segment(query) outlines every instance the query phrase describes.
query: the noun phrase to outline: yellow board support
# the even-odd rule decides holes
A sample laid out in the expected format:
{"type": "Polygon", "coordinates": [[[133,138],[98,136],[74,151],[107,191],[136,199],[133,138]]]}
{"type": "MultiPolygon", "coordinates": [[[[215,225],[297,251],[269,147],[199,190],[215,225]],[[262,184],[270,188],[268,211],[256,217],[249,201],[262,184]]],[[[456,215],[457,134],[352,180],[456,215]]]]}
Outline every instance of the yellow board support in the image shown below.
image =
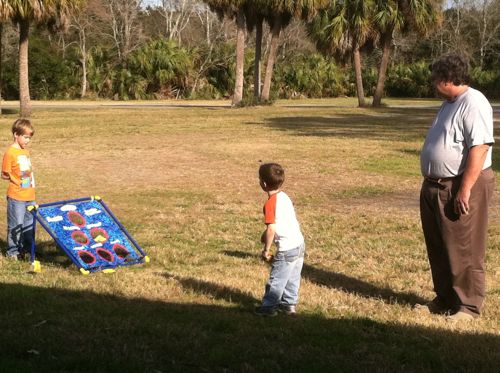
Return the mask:
{"type": "Polygon", "coordinates": [[[35,273],[41,273],[41,265],[39,261],[35,260],[36,261],[31,262],[30,267],[30,272],[35,273]]]}
{"type": "Polygon", "coordinates": [[[101,271],[104,273],[109,273],[107,274],[111,273],[113,273],[116,271],[113,269],[105,269],[101,271]]]}
{"type": "Polygon", "coordinates": [[[144,259],[145,263],[149,263],[150,261],[150,257],[149,256],[145,256],[144,259]]]}
{"type": "Polygon", "coordinates": [[[89,275],[90,271],[83,269],[85,268],[80,268],[80,272],[84,275],[89,275]]]}

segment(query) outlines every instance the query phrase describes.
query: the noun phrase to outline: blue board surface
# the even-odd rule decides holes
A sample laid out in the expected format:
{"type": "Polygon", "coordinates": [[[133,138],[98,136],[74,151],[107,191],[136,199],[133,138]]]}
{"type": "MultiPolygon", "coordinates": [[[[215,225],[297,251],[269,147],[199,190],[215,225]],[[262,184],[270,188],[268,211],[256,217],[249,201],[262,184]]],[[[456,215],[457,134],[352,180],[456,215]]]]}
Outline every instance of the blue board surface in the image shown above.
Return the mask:
{"type": "Polygon", "coordinates": [[[35,217],[61,247],[77,266],[86,270],[93,271],[125,265],[140,263],[145,256],[143,252],[100,199],[89,198],[82,200],[73,200],[37,206],[35,217]]]}

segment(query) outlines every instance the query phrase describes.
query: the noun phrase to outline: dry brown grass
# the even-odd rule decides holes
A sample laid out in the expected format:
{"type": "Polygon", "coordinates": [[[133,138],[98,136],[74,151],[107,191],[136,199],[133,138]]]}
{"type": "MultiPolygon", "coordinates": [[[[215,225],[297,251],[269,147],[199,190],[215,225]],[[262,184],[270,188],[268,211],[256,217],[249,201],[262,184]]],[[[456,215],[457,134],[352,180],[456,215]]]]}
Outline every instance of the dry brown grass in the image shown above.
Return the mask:
{"type": "MultiPolygon", "coordinates": [[[[423,330],[424,339],[446,334],[463,355],[459,341],[463,333],[500,335],[500,209],[496,195],[491,211],[487,282],[488,297],[483,316],[479,321],[457,327],[446,323],[442,317],[421,315],[412,311],[412,303],[433,297],[428,265],[419,222],[418,199],[420,184],[418,154],[425,132],[435,112],[436,102],[424,103],[393,102],[410,108],[392,107],[376,110],[354,108],[353,101],[323,100],[315,103],[319,107],[288,107],[289,102],[281,102],[275,107],[235,109],[224,108],[115,108],[50,110],[36,109],[33,119],[36,130],[31,152],[38,183],[37,194],[39,203],[100,194],[153,260],[149,265],[122,269],[111,275],[95,274],[85,277],[58,255],[47,234],[39,231],[38,240],[50,254],[43,264],[43,273],[35,276],[25,273],[26,263],[12,263],[0,258],[0,280],[5,285],[80,292],[158,303],[208,307],[251,314],[251,302],[260,300],[269,269],[258,260],[258,238],[262,229],[261,208],[265,198],[257,183],[257,169],[260,161],[276,161],[286,166],[287,178],[284,188],[293,200],[306,237],[307,253],[301,292],[300,313],[303,317],[333,322],[367,319],[385,327],[400,330],[423,330]]],[[[9,129],[14,116],[0,118],[0,136],[5,149],[9,144],[9,129]]],[[[243,360],[223,365],[235,370],[250,371],[261,365],[243,360]]],[[[210,370],[218,370],[222,363],[214,356],[198,365],[210,370]]],[[[396,351],[389,359],[389,369],[406,366],[396,351]]],[[[497,346],[490,346],[489,358],[500,362],[497,346]]],[[[366,352],[367,359],[380,363],[385,357],[366,352]]],[[[472,360],[486,356],[482,348],[477,355],[472,360]]],[[[5,204],[1,204],[0,216],[5,216],[5,204]]],[[[0,231],[5,231],[5,221],[1,219],[0,231]]],[[[495,164],[498,169],[500,157],[496,156],[495,164]]],[[[387,337],[396,345],[398,338],[387,337]]]]}

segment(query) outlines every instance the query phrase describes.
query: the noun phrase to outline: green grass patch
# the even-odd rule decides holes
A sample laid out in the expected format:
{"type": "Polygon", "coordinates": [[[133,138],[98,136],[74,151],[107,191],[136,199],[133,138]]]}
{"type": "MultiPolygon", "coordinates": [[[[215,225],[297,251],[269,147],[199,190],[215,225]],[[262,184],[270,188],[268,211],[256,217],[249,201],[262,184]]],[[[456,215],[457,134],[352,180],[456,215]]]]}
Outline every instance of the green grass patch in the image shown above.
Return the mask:
{"type": "Polygon", "coordinates": [[[415,157],[407,157],[403,156],[401,157],[385,157],[378,159],[371,159],[363,161],[361,166],[362,170],[370,172],[389,174],[394,176],[411,177],[415,177],[420,175],[420,165],[416,161],[415,157]]]}
{"type": "Polygon", "coordinates": [[[332,193],[332,198],[367,198],[380,196],[385,195],[391,193],[390,189],[385,187],[371,186],[363,186],[350,189],[332,193]]]}
{"type": "MultiPolygon", "coordinates": [[[[30,275],[28,262],[12,262],[0,256],[0,319],[2,323],[0,365],[2,371],[37,372],[158,372],[383,371],[495,371],[500,364],[500,300],[498,293],[500,278],[500,210],[495,202],[491,207],[489,245],[487,253],[487,300],[482,318],[473,324],[453,327],[438,316],[422,315],[411,310],[413,305],[433,298],[432,284],[420,224],[418,201],[420,184],[419,150],[439,102],[399,100],[377,110],[356,108],[356,99],[280,101],[274,106],[232,109],[228,107],[67,108],[46,110],[37,105],[32,116],[36,131],[30,150],[37,180],[38,204],[99,194],[151,258],[150,264],[122,268],[111,274],[81,275],[40,226],[37,231],[37,255],[42,264],[42,274],[30,275]],[[270,268],[259,260],[261,234],[264,228],[262,207],[267,197],[258,184],[257,170],[261,162],[277,161],[286,167],[284,190],[291,196],[307,243],[298,317],[261,318],[253,315],[253,305],[261,300],[270,268]]],[[[0,117],[0,134],[8,147],[14,116],[0,117]]],[[[6,232],[5,219],[0,219],[0,232],[6,232]]],[[[6,216],[5,204],[0,204],[0,216],[6,216]]],[[[0,237],[2,250],[6,247],[5,236],[0,237]]],[[[500,167],[494,150],[494,168],[500,167]]]]}

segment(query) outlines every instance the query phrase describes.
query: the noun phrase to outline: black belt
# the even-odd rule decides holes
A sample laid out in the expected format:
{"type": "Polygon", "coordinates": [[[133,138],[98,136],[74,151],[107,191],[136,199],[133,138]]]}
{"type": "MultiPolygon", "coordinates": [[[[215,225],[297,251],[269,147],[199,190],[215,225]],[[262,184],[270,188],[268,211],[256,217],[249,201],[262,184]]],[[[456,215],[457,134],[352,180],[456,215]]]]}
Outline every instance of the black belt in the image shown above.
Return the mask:
{"type": "Polygon", "coordinates": [[[429,182],[436,183],[441,184],[439,183],[450,181],[457,178],[461,176],[461,175],[453,177],[440,178],[424,177],[424,180],[429,182]]]}
{"type": "MultiPolygon", "coordinates": [[[[425,176],[423,180],[428,181],[434,183],[438,183],[450,181],[454,179],[458,178],[462,176],[462,173],[461,175],[455,176],[454,177],[438,178],[429,177],[425,176]]],[[[481,172],[489,171],[492,168],[490,167],[483,169],[481,172]]]]}

